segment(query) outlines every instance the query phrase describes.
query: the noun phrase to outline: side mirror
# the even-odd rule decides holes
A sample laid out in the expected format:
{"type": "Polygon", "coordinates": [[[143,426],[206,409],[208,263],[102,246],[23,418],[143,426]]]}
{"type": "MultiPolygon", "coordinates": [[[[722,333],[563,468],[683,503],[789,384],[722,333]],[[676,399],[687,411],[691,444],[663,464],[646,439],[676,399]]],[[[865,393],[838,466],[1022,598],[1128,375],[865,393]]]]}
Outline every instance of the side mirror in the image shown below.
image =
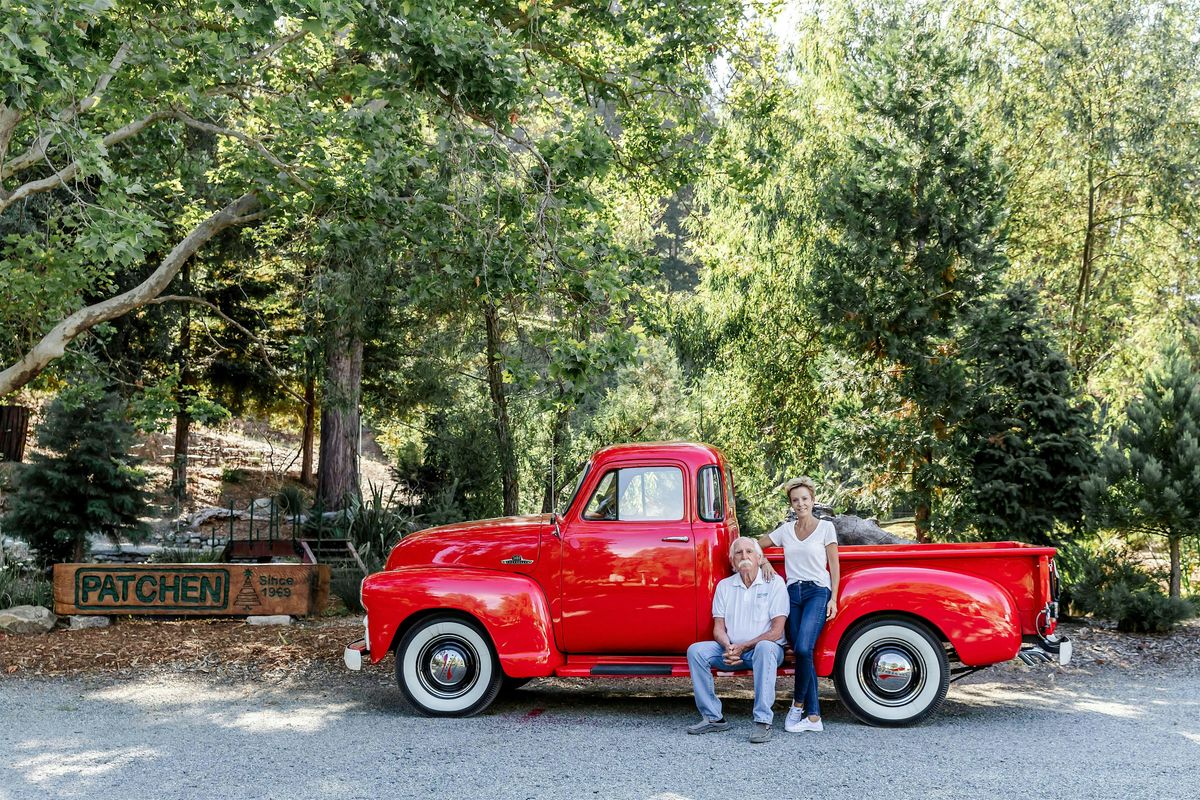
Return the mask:
{"type": "Polygon", "coordinates": [[[556,511],[551,513],[552,531],[555,537],[561,540],[561,531],[559,526],[560,518],[556,511]]]}

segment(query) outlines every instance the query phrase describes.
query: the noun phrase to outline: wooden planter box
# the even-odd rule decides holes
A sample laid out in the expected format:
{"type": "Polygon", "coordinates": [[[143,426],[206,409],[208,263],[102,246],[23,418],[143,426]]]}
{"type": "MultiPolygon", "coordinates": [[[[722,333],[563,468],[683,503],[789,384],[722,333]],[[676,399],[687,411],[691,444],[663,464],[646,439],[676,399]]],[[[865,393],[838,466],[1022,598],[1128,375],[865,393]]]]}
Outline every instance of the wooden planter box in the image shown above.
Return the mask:
{"type": "Polygon", "coordinates": [[[297,564],[159,564],[155,565],[59,564],[54,567],[53,585],[55,613],[62,615],[173,615],[224,616],[276,615],[306,616],[323,610],[329,595],[330,569],[327,565],[297,564]]]}

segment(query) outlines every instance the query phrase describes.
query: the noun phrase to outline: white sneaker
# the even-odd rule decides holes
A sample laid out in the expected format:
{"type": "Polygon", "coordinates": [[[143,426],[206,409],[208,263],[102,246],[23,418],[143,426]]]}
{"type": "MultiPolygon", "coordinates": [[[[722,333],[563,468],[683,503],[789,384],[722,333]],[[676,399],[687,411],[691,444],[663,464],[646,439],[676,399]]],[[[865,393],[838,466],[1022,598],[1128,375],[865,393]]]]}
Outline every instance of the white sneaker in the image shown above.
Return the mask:
{"type": "Polygon", "coordinates": [[[823,731],[823,725],[820,719],[814,722],[807,718],[802,719],[794,730],[794,732],[805,732],[803,731],[819,732],[823,731]]]}
{"type": "Polygon", "coordinates": [[[791,705],[786,716],[784,725],[785,731],[794,733],[799,732],[804,729],[799,727],[800,723],[806,719],[804,710],[791,705]]]}

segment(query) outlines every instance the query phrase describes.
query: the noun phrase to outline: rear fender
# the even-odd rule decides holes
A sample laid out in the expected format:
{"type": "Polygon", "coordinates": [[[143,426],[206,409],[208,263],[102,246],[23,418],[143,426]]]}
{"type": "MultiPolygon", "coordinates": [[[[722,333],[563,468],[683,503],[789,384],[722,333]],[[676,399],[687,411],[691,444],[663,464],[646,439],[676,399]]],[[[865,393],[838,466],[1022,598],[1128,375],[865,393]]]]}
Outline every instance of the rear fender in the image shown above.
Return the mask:
{"type": "Polygon", "coordinates": [[[482,625],[494,643],[504,674],[516,678],[548,676],[565,660],[554,643],[549,607],[541,587],[527,576],[483,569],[421,566],[376,573],[363,580],[362,601],[368,613],[371,661],[376,664],[395,646],[400,636],[418,616],[439,612],[454,612],[468,616],[482,625]]]}
{"type": "Polygon", "coordinates": [[[838,615],[825,625],[813,658],[819,675],[832,675],[837,649],[845,633],[861,620],[872,616],[899,615],[925,622],[953,646],[960,661],[967,666],[982,666],[1013,659],[1021,645],[1021,627],[1016,603],[1009,593],[996,583],[977,576],[928,568],[893,566],[863,569],[848,576],[840,590],[838,615]]]}

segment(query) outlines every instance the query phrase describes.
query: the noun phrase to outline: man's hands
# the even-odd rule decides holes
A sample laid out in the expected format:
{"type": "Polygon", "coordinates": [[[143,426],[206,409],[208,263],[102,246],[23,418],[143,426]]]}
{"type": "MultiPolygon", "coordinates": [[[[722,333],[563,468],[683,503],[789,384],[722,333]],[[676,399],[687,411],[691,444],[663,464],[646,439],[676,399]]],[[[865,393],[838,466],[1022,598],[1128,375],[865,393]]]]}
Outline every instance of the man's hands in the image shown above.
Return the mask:
{"type": "Polygon", "coordinates": [[[747,645],[730,642],[726,647],[722,657],[727,666],[732,666],[742,661],[742,655],[746,649],[748,649],[747,645]]]}
{"type": "Polygon", "coordinates": [[[827,602],[826,616],[826,620],[832,619],[837,613],[838,608],[836,599],[832,598],[827,602]]]}

